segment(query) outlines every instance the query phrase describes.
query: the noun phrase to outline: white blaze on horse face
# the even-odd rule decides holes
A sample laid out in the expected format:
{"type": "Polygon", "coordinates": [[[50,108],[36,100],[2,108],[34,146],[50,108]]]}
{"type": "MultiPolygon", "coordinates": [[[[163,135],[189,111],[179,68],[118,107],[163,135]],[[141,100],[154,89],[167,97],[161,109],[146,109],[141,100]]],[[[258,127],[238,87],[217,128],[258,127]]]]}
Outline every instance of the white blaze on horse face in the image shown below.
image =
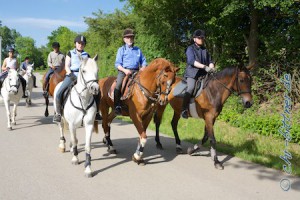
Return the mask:
{"type": "Polygon", "coordinates": [[[16,70],[9,70],[8,76],[7,77],[9,84],[9,92],[12,93],[16,94],[18,91],[19,81],[18,74],[16,70]]]}

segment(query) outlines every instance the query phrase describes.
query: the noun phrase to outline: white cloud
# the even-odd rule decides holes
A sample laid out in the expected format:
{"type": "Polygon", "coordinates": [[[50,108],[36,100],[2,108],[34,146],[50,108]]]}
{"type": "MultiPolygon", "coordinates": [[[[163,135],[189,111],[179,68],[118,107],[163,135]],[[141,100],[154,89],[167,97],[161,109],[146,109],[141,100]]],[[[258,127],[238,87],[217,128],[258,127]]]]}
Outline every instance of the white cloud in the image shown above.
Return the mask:
{"type": "Polygon", "coordinates": [[[76,28],[83,29],[87,27],[87,26],[84,22],[78,21],[72,21],[56,19],[52,19],[32,18],[16,18],[14,19],[5,19],[2,21],[7,23],[5,24],[9,24],[13,26],[15,25],[19,26],[34,27],[46,29],[54,29],[60,26],[65,26],[69,28],[76,28]]]}

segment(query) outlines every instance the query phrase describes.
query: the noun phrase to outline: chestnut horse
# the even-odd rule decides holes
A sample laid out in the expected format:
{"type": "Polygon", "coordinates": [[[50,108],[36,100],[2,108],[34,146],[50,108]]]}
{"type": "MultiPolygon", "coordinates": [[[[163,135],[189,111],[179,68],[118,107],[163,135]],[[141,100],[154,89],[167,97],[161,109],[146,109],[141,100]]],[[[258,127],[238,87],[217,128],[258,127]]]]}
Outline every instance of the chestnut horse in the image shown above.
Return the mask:
{"type": "MultiPolygon", "coordinates": [[[[49,115],[48,109],[49,101],[49,95],[53,97],[54,93],[54,90],[57,84],[64,80],[66,73],[65,68],[64,70],[64,66],[63,68],[57,68],[51,76],[49,82],[49,89],[47,93],[45,93],[44,94],[45,102],[46,106],[46,110],[45,111],[44,116],[48,117],[49,115]]],[[[46,88],[45,81],[46,72],[43,77],[43,91],[45,92],[46,88]]]]}
{"type": "MultiPolygon", "coordinates": [[[[122,100],[122,103],[128,107],[128,110],[122,108],[122,116],[130,116],[139,134],[139,140],[136,152],[132,157],[132,160],[138,164],[144,164],[144,160],[142,158],[143,152],[147,139],[146,130],[150,122],[154,112],[158,104],[163,105],[167,104],[167,97],[170,90],[171,86],[175,80],[175,75],[179,68],[175,68],[173,64],[167,60],[162,58],[157,58],[150,63],[143,71],[139,71],[137,75],[132,79],[132,85],[128,88],[129,92],[126,99],[122,100]]],[[[116,116],[114,110],[114,103],[109,94],[111,86],[115,81],[117,77],[108,77],[99,80],[99,84],[101,93],[100,109],[102,114],[102,125],[105,135],[105,140],[106,140],[109,152],[116,153],[110,138],[110,125],[112,121],[116,116]],[[112,108],[110,113],[109,114],[110,108],[112,108]]]]}
{"type": "MultiPolygon", "coordinates": [[[[213,128],[216,119],[222,110],[224,103],[231,94],[235,92],[242,97],[242,100],[244,107],[248,108],[252,106],[251,81],[251,76],[249,71],[252,67],[252,65],[242,69],[236,68],[227,68],[215,74],[210,74],[207,84],[199,96],[192,100],[192,102],[189,107],[189,116],[195,118],[202,118],[205,122],[204,137],[199,143],[188,149],[188,155],[196,155],[200,153],[200,148],[209,138],[211,146],[210,150],[212,159],[214,160],[214,164],[217,169],[222,169],[224,168],[222,164],[218,159],[216,151],[216,141],[213,128]]],[[[183,151],[181,147],[177,129],[178,122],[180,118],[183,99],[179,97],[175,97],[173,93],[176,86],[182,79],[176,76],[176,80],[172,87],[171,91],[168,97],[169,98],[169,102],[174,111],[173,117],[171,122],[172,130],[173,130],[176,142],[176,149],[179,154],[183,151]]],[[[157,148],[162,148],[159,137],[159,128],[164,110],[165,110],[166,105],[159,106],[154,116],[154,122],[156,126],[156,135],[155,139],[157,143],[157,148]]]]}

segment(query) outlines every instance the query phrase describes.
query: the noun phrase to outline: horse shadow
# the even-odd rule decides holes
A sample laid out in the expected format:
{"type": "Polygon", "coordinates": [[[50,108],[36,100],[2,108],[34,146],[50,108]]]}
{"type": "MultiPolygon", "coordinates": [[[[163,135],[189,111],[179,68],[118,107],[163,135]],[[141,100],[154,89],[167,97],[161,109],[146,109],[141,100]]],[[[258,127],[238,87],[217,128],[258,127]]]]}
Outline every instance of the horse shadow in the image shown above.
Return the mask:
{"type": "MultiPolygon", "coordinates": [[[[133,163],[132,158],[137,146],[137,137],[133,137],[129,138],[113,139],[114,146],[117,150],[117,154],[111,154],[107,152],[103,152],[103,148],[107,149],[106,143],[98,142],[93,142],[91,145],[92,151],[98,151],[102,148],[100,157],[96,158],[92,158],[91,162],[100,162],[106,160],[116,160],[116,162],[105,167],[94,171],[92,176],[95,176],[100,173],[115,167],[131,162],[133,163]]],[[[144,151],[143,158],[147,166],[148,165],[154,165],[162,163],[169,162],[173,160],[178,156],[175,150],[171,148],[173,139],[169,137],[162,137],[162,141],[169,145],[165,145],[167,149],[161,150],[157,149],[155,140],[154,136],[148,136],[147,144],[144,151]]],[[[84,153],[84,143],[78,144],[78,152],[84,153]]],[[[82,164],[86,161],[82,160],[79,164],[82,164]]],[[[93,157],[95,156],[95,153],[92,153],[93,157]]]]}

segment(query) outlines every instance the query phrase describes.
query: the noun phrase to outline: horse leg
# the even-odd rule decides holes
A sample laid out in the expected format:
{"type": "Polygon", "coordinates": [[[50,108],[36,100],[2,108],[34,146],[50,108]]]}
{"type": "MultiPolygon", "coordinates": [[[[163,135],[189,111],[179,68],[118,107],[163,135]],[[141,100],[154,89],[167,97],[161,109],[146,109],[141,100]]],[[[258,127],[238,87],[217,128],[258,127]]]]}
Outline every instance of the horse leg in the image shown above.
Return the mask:
{"type": "Polygon", "coordinates": [[[163,149],[162,145],[160,141],[159,133],[159,129],[161,122],[163,114],[164,111],[166,106],[159,106],[156,112],[154,113],[153,120],[155,124],[156,130],[156,134],[155,138],[156,144],[156,148],[160,149],[161,150],[163,149]]]}
{"type": "Polygon", "coordinates": [[[200,150],[201,150],[200,148],[205,144],[208,139],[208,133],[206,125],[205,126],[204,131],[204,135],[202,139],[202,141],[197,144],[196,143],[193,147],[189,147],[187,153],[192,156],[197,155],[204,155],[202,154],[201,154],[200,150]]]}
{"type": "Polygon", "coordinates": [[[73,155],[71,162],[72,164],[77,165],[79,164],[78,154],[78,150],[77,147],[78,141],[76,135],[76,128],[69,124],[69,128],[71,139],[71,146],[72,144],[70,151],[73,155]]]}
{"type": "Polygon", "coordinates": [[[66,148],[66,144],[65,146],[66,140],[64,136],[64,130],[63,126],[64,128],[64,123],[67,123],[63,121],[65,120],[62,120],[61,123],[57,123],[59,124],[60,135],[59,150],[61,153],[64,153],[66,148]]]}
{"type": "Polygon", "coordinates": [[[7,126],[8,130],[12,130],[11,121],[10,106],[10,101],[4,100],[5,108],[6,108],[7,118],[7,122],[8,122],[7,126]]]}
{"type": "Polygon", "coordinates": [[[174,111],[173,117],[171,123],[172,129],[175,137],[176,145],[176,151],[178,154],[182,154],[183,152],[181,145],[181,141],[179,137],[177,129],[178,125],[178,122],[180,118],[180,113],[178,113],[174,111]]]}
{"type": "Polygon", "coordinates": [[[44,115],[46,117],[50,116],[49,115],[48,108],[49,103],[48,94],[44,96],[45,100],[46,108],[44,115]]]}
{"type": "Polygon", "coordinates": [[[89,178],[92,177],[91,162],[91,140],[93,129],[93,124],[85,124],[86,137],[85,146],[86,157],[85,164],[85,176],[89,178]]]}
{"type": "Polygon", "coordinates": [[[11,117],[12,119],[11,123],[15,125],[16,125],[15,117],[17,116],[17,103],[14,103],[13,108],[13,112],[11,117]]]}
{"type": "Polygon", "coordinates": [[[205,125],[208,137],[209,137],[210,141],[211,147],[210,151],[212,160],[214,161],[214,165],[216,169],[218,169],[223,170],[224,168],[222,164],[218,159],[216,149],[216,140],[214,134],[213,126],[215,121],[215,119],[210,120],[208,119],[205,120],[205,125]]]}
{"type": "Polygon", "coordinates": [[[115,147],[114,149],[113,144],[110,137],[110,132],[111,128],[110,125],[115,116],[114,117],[114,113],[112,111],[109,115],[108,112],[108,105],[104,105],[106,106],[101,106],[102,119],[102,126],[105,136],[103,139],[103,143],[105,143],[106,144],[108,148],[107,151],[111,154],[115,154],[117,153],[115,147]]]}

